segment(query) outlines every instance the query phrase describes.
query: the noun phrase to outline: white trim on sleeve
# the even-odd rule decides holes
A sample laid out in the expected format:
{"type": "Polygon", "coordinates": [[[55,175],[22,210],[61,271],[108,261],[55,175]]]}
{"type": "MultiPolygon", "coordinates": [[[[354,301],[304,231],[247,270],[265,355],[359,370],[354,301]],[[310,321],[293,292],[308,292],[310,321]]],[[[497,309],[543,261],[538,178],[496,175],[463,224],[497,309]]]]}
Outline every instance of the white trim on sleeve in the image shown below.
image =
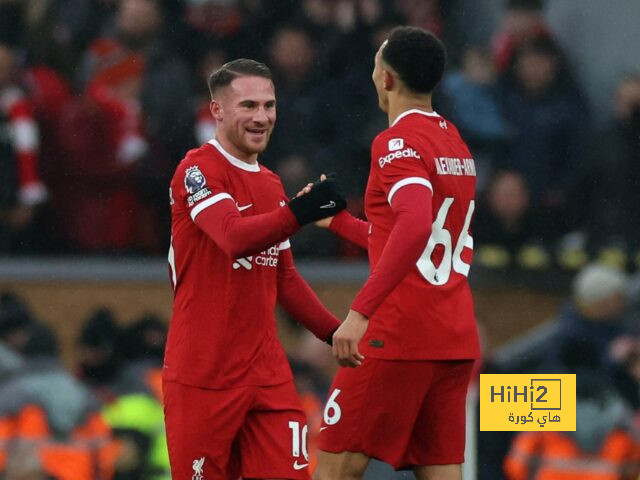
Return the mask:
{"type": "Polygon", "coordinates": [[[279,250],[283,250],[291,248],[290,240],[288,239],[279,244],[279,250]]]}
{"type": "Polygon", "coordinates": [[[221,193],[213,196],[205,200],[198,204],[191,210],[190,215],[194,223],[198,214],[205,209],[217,203],[222,200],[227,199],[234,200],[228,193],[221,193]]]}
{"type": "Polygon", "coordinates": [[[413,184],[422,185],[430,189],[433,194],[433,187],[430,181],[424,178],[420,177],[409,177],[395,183],[390,190],[388,196],[388,202],[391,206],[392,199],[396,192],[401,188],[405,186],[413,184]]]}

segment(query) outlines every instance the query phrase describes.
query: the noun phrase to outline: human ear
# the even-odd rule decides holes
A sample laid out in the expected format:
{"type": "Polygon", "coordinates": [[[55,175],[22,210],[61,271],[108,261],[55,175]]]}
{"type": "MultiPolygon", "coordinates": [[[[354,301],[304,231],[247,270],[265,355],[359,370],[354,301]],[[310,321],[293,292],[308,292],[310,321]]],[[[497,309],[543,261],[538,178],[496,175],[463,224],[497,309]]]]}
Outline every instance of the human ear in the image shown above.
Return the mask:
{"type": "Polygon", "coordinates": [[[210,103],[210,111],[212,115],[216,121],[221,121],[223,118],[223,110],[222,106],[218,101],[214,100],[213,99],[210,103]]]}
{"type": "Polygon", "coordinates": [[[392,90],[395,82],[394,79],[393,75],[388,71],[387,70],[383,70],[382,75],[383,73],[383,88],[388,91],[392,90]]]}

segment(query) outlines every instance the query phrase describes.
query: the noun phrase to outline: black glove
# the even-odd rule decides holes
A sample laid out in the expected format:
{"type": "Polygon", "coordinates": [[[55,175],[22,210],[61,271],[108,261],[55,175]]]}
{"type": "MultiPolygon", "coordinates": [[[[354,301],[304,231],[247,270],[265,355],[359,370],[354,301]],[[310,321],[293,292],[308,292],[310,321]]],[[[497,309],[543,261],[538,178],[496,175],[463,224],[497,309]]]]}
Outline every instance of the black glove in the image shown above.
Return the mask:
{"type": "Polygon", "coordinates": [[[295,216],[299,224],[303,226],[307,224],[327,217],[334,216],[338,213],[346,208],[346,202],[341,188],[336,179],[335,174],[328,174],[326,180],[315,182],[310,192],[293,199],[287,204],[295,216]]]}

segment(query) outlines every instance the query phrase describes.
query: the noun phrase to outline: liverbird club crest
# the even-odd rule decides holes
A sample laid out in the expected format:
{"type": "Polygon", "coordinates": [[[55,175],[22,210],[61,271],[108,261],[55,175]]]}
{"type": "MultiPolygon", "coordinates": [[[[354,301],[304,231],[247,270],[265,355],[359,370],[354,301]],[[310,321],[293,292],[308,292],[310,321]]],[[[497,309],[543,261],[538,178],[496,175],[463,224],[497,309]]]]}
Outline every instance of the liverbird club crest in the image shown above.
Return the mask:
{"type": "Polygon", "coordinates": [[[193,460],[192,467],[194,471],[193,475],[192,476],[192,480],[202,480],[204,479],[203,474],[203,466],[205,458],[203,456],[198,459],[193,460]]]}

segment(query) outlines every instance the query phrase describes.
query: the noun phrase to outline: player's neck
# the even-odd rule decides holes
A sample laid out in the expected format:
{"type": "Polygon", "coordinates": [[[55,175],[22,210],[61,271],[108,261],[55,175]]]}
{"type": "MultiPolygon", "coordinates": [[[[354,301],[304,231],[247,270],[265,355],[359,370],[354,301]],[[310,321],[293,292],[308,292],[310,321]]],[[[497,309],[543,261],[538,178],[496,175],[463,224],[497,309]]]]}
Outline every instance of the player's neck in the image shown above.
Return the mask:
{"type": "Polygon", "coordinates": [[[248,164],[252,164],[253,165],[257,163],[258,153],[248,154],[238,148],[230,141],[225,137],[221,135],[216,135],[215,139],[216,139],[222,148],[228,153],[237,159],[248,164]]]}
{"type": "Polygon", "coordinates": [[[400,96],[389,99],[388,117],[389,125],[391,126],[399,115],[407,111],[414,109],[432,113],[433,111],[431,100],[431,95],[427,96],[416,97],[400,96]]]}

